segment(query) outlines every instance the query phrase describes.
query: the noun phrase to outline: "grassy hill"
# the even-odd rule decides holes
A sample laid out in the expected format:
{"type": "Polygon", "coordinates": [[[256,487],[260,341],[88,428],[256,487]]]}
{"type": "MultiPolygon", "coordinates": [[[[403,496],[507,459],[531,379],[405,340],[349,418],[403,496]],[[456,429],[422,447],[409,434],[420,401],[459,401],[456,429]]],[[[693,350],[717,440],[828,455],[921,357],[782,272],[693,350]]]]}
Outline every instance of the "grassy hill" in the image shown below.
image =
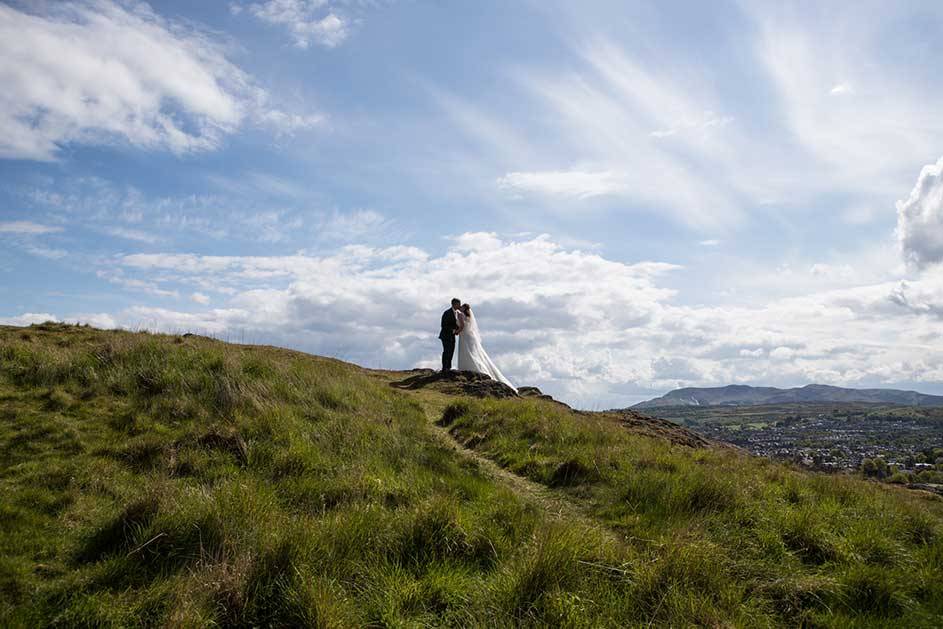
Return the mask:
{"type": "Polygon", "coordinates": [[[804,473],[692,438],[685,430],[633,413],[580,413],[543,398],[488,399],[465,396],[446,386],[394,387],[411,374],[375,371],[282,349],[231,345],[203,338],[112,332],[55,324],[0,329],[0,626],[522,626],[938,626],[943,622],[943,502],[933,496],[847,478],[804,473]]]}

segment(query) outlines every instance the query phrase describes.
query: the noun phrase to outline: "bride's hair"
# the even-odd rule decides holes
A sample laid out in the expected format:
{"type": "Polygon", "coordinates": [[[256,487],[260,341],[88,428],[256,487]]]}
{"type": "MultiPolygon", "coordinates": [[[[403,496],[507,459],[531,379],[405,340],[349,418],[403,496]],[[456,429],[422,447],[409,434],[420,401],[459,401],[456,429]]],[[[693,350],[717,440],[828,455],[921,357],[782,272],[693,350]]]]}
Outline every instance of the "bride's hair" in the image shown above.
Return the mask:
{"type": "Polygon", "coordinates": [[[461,308],[463,312],[465,315],[470,317],[472,315],[471,310],[470,304],[464,303],[461,308]]]}

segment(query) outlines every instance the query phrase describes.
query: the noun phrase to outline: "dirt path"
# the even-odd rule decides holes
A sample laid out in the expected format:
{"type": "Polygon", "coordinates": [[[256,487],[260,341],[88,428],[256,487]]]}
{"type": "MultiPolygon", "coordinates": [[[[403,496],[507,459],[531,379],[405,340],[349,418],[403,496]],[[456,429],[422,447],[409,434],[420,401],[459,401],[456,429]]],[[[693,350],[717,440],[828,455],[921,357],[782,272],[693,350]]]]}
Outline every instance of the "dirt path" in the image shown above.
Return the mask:
{"type": "Polygon", "coordinates": [[[454,396],[430,390],[403,390],[405,394],[409,395],[419,402],[425,412],[431,430],[443,445],[455,451],[457,456],[473,461],[480,470],[496,482],[508,488],[527,502],[539,508],[554,519],[564,519],[569,522],[579,522],[588,528],[596,530],[615,543],[623,544],[627,541],[610,528],[604,525],[587,513],[583,507],[560,491],[529,480],[502,467],[491,459],[473,450],[464,447],[454,439],[447,429],[437,425],[446,406],[454,400],[454,396]]]}
{"type": "Polygon", "coordinates": [[[504,468],[485,456],[473,450],[464,447],[458,443],[446,429],[437,425],[440,414],[432,413],[427,409],[427,416],[433,431],[443,444],[452,449],[460,456],[473,460],[483,472],[497,481],[509,487],[517,494],[527,499],[555,517],[571,519],[583,519],[588,521],[587,517],[577,505],[557,491],[518,475],[504,468]]]}

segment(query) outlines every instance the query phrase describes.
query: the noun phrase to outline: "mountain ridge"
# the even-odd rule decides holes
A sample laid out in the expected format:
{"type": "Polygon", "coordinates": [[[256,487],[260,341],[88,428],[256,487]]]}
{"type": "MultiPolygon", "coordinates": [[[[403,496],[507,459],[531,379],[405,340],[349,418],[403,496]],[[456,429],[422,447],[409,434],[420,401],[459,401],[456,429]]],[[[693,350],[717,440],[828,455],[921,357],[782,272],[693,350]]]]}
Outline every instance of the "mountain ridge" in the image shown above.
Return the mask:
{"type": "Polygon", "coordinates": [[[818,384],[809,384],[804,386],[784,389],[775,387],[756,387],[748,385],[728,385],[720,387],[687,387],[673,390],[662,396],[633,405],[633,409],[655,408],[671,406],[736,406],[768,404],[850,402],[886,404],[909,406],[943,406],[943,396],[925,394],[910,390],[872,388],[866,389],[857,389],[818,384]]]}

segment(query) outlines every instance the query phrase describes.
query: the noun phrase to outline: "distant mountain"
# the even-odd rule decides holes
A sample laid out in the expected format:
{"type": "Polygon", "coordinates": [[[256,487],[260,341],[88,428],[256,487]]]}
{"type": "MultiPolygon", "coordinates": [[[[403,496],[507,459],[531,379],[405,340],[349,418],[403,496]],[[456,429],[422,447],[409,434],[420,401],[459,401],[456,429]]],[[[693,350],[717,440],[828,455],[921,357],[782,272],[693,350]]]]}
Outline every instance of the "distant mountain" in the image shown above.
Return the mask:
{"type": "Polygon", "coordinates": [[[771,387],[755,387],[744,385],[733,385],[709,388],[683,388],[672,391],[661,397],[635,404],[632,408],[654,408],[672,406],[733,406],[803,403],[855,402],[907,406],[943,406],[943,396],[926,395],[919,392],[889,389],[854,389],[815,384],[811,384],[802,387],[783,389],[771,387]]]}

